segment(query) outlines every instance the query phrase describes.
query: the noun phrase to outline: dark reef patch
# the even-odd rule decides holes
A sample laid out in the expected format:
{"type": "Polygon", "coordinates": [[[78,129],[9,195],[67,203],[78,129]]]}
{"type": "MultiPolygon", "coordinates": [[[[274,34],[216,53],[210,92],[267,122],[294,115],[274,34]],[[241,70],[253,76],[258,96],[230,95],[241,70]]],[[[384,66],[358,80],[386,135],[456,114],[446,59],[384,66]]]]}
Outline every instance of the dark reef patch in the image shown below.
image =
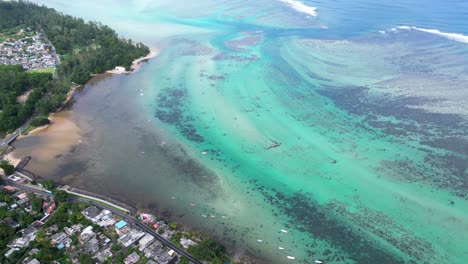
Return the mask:
{"type": "Polygon", "coordinates": [[[463,155],[468,155],[468,142],[466,139],[459,137],[444,137],[440,138],[436,138],[432,140],[429,140],[421,141],[422,144],[430,146],[434,148],[437,148],[449,150],[456,152],[463,155]]]}
{"type": "Polygon", "coordinates": [[[457,196],[466,197],[468,171],[467,167],[468,161],[468,143],[465,138],[468,124],[464,118],[455,114],[432,113],[421,109],[415,109],[408,106],[420,106],[434,101],[426,99],[413,97],[397,97],[371,94],[368,88],[362,87],[348,87],[344,88],[330,87],[322,87],[317,93],[332,100],[335,105],[352,115],[359,116],[362,121],[361,127],[367,129],[375,129],[393,137],[408,142],[415,141],[425,147],[419,149],[425,153],[424,163],[419,165],[409,160],[384,161],[377,170],[383,170],[393,178],[413,182],[424,182],[449,190],[457,196]]]}
{"type": "MultiPolygon", "coordinates": [[[[302,232],[307,233],[314,238],[319,238],[329,242],[333,248],[338,248],[342,250],[352,259],[358,263],[374,263],[376,259],[382,264],[408,263],[406,260],[396,256],[368,237],[361,227],[353,228],[345,223],[345,220],[339,218],[334,210],[318,205],[309,194],[299,193],[295,193],[289,196],[281,193],[275,189],[269,190],[265,188],[261,188],[256,190],[264,195],[265,200],[277,208],[284,214],[288,216],[290,224],[302,232]]],[[[326,256],[325,261],[332,261],[338,259],[344,259],[345,257],[332,252],[320,252],[320,254],[326,256]]],[[[309,252],[311,260],[317,253],[315,249],[316,245],[311,243],[309,252]]]]}
{"type": "Polygon", "coordinates": [[[196,128],[192,125],[193,117],[189,116],[185,111],[185,107],[184,102],[187,94],[185,90],[179,89],[175,89],[167,88],[162,91],[158,96],[156,100],[157,103],[155,116],[161,121],[165,123],[173,125],[179,130],[181,134],[189,140],[199,143],[204,142],[203,137],[197,132],[196,128]]]}
{"type": "Polygon", "coordinates": [[[369,89],[364,87],[347,87],[343,88],[331,87],[323,87],[317,92],[320,94],[331,99],[339,108],[343,109],[352,114],[366,117],[366,122],[371,123],[375,126],[381,122],[380,127],[385,127],[396,130],[405,130],[409,132],[430,136],[430,135],[439,134],[458,136],[462,136],[462,132],[467,126],[466,121],[460,116],[453,114],[445,114],[428,112],[420,109],[408,108],[409,105],[414,106],[426,104],[434,100],[412,97],[373,96],[369,93],[369,89]],[[400,122],[381,121],[378,117],[393,117],[400,122]]]}

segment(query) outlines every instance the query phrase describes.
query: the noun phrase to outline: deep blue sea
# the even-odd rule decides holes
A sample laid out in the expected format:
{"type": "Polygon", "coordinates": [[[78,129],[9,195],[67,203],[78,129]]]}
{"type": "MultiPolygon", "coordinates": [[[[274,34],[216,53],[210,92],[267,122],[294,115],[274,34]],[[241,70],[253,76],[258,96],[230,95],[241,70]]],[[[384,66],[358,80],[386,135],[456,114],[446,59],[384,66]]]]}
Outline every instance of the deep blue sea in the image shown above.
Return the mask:
{"type": "Polygon", "coordinates": [[[420,1],[415,0],[375,1],[362,0],[354,1],[304,1],[305,3],[318,8],[317,12],[320,13],[321,20],[325,22],[333,32],[336,37],[352,37],[358,35],[367,34],[373,31],[383,30],[399,26],[413,26],[430,29],[437,29],[444,32],[453,33],[468,34],[468,1],[460,0],[434,1],[436,0],[420,1]]]}

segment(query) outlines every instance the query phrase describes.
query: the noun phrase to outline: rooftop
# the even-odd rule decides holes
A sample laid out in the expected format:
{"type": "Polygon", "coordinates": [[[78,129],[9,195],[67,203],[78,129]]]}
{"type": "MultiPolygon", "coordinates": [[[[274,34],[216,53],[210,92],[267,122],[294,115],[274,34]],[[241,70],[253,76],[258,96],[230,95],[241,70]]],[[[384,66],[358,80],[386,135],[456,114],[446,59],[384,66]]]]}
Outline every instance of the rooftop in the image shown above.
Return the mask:
{"type": "Polygon", "coordinates": [[[98,208],[94,206],[91,206],[82,211],[82,212],[87,218],[91,218],[92,219],[97,217],[101,212],[98,208]]]}

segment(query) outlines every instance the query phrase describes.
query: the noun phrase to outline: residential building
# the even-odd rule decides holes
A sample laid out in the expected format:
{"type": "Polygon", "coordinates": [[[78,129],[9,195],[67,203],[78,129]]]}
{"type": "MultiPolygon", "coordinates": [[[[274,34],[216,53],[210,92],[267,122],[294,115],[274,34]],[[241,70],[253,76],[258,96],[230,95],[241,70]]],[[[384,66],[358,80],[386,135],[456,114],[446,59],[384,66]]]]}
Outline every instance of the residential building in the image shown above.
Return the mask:
{"type": "Polygon", "coordinates": [[[132,253],[124,259],[124,263],[127,264],[134,264],[140,260],[140,256],[135,252],[132,253]]]}

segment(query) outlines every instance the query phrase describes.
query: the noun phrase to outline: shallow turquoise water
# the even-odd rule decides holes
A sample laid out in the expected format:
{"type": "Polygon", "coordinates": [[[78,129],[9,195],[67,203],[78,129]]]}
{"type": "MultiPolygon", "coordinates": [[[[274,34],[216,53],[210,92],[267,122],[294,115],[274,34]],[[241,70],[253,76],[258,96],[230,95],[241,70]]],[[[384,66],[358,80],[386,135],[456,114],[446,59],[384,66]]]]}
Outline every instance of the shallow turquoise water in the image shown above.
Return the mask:
{"type": "Polygon", "coordinates": [[[467,167],[468,162],[467,119],[468,44],[464,42],[467,33],[466,4],[460,1],[438,2],[384,1],[377,4],[366,1],[304,2],[318,8],[316,17],[298,11],[282,1],[199,1],[195,2],[149,1],[124,2],[107,0],[97,3],[106,9],[98,12],[94,2],[84,1],[64,4],[60,1],[43,1],[62,11],[109,24],[128,36],[139,39],[159,48],[162,53],[131,76],[115,76],[87,87],[72,109],[72,118],[83,128],[86,142],[53,163],[46,174],[150,208],[184,224],[210,233],[226,243],[231,250],[251,255],[266,263],[287,263],[287,255],[296,257],[297,263],[310,263],[317,258],[333,263],[465,263],[468,256],[466,241],[468,236],[467,167]],[[399,26],[417,26],[408,30],[399,26]]]}

